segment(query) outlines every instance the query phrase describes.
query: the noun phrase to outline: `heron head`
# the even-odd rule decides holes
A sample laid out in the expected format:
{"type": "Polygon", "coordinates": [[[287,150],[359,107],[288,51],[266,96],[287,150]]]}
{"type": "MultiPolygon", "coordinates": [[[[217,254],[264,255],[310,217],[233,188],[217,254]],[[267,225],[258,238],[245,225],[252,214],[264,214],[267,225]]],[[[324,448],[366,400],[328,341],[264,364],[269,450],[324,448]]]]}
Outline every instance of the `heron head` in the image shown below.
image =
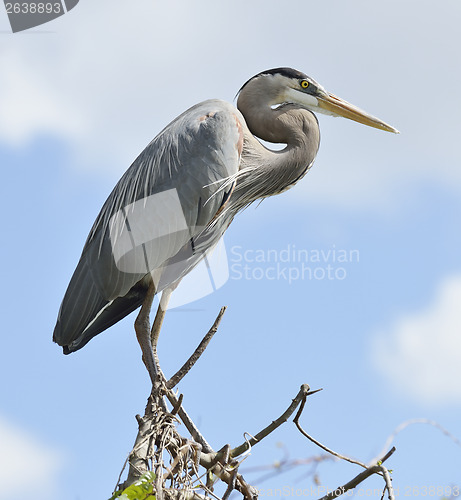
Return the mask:
{"type": "Polygon", "coordinates": [[[265,95],[271,106],[275,106],[287,103],[293,103],[311,111],[333,116],[339,116],[379,129],[395,133],[400,133],[395,128],[342,99],[328,92],[318,83],[313,79],[301,72],[290,68],[276,68],[259,73],[243,85],[239,92],[240,93],[245,89],[249,91],[253,88],[253,92],[265,95]]]}

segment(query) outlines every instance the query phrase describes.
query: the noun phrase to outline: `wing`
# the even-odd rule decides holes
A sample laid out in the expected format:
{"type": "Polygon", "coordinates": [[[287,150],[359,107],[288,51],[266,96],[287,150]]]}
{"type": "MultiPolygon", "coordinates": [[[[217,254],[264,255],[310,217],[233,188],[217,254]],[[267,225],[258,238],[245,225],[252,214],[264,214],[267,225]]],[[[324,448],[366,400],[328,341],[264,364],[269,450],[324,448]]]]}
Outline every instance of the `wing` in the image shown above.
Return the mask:
{"type": "Polygon", "coordinates": [[[239,168],[243,139],[241,123],[245,120],[233,106],[223,101],[209,100],[194,106],[174,120],[148,145],[122,177],[106,201],[91,230],[63,300],[52,339],[64,348],[65,353],[78,350],[93,337],[127,315],[141,304],[152,275],[157,277],[159,291],[181,277],[187,266],[179,266],[180,271],[172,272],[172,266],[168,265],[168,272],[163,272],[164,267],[172,262],[189,259],[194,250],[194,240],[198,239],[226,201],[239,168]]]}

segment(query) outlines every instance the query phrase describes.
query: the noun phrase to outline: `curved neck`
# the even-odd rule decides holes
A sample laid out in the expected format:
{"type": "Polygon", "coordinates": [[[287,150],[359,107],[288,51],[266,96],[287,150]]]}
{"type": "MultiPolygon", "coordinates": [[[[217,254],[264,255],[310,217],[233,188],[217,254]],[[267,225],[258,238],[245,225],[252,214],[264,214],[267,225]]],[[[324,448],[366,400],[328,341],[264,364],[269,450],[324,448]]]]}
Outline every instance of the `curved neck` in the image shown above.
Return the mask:
{"type": "Polygon", "coordinates": [[[313,162],[317,153],[320,141],[320,135],[317,119],[313,113],[298,105],[289,103],[285,104],[280,103],[276,92],[267,91],[267,86],[264,93],[258,90],[257,80],[247,85],[241,92],[238,99],[237,106],[244,117],[248,128],[244,133],[244,150],[242,156],[242,170],[248,169],[249,173],[242,180],[242,189],[251,190],[254,199],[270,196],[282,192],[296,183],[307,171],[313,162]],[[282,143],[288,145],[283,150],[273,151],[263,146],[254,136],[266,141],[274,143],[282,143]],[[274,109],[270,106],[280,105],[274,109]]]}

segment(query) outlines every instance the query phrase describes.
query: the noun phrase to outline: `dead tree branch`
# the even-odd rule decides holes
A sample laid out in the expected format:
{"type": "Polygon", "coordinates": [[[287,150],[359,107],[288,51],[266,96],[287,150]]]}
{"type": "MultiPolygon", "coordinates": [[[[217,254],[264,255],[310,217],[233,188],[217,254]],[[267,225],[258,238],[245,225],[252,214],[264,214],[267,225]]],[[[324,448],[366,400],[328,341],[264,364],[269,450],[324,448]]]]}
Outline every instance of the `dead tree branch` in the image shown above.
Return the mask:
{"type": "Polygon", "coordinates": [[[284,413],[265,428],[258,433],[253,437],[235,448],[230,453],[230,457],[236,457],[240,455],[262,440],[290,418],[293,413],[301,402],[306,400],[307,396],[319,391],[314,391],[310,392],[310,388],[307,384],[303,384],[300,389],[297,395],[284,413]]]}
{"type": "Polygon", "coordinates": [[[212,326],[193,353],[180,369],[170,378],[166,384],[167,388],[170,389],[174,388],[190,370],[198,360],[204,352],[212,338],[217,331],[222,318],[227,308],[223,306],[220,311],[212,326]]]}
{"type": "Polygon", "coordinates": [[[340,496],[347,492],[347,491],[355,488],[373,474],[380,474],[384,477],[389,500],[395,500],[391,481],[388,470],[381,464],[390,457],[394,452],[396,448],[392,448],[382,459],[379,463],[367,468],[350,481],[343,485],[337,488],[320,499],[318,500],[331,500],[340,496]]]}
{"type": "Polygon", "coordinates": [[[167,390],[165,394],[170,403],[173,407],[182,421],[194,440],[201,445],[204,452],[210,453],[214,452],[212,448],[204,437],[200,432],[181,404],[179,404],[179,400],[171,390],[167,390]]]}
{"type": "MultiPolygon", "coordinates": [[[[397,436],[402,431],[409,426],[419,424],[429,425],[437,429],[441,432],[458,446],[461,447],[461,440],[451,433],[444,427],[436,421],[430,419],[422,418],[413,418],[405,421],[399,424],[389,436],[384,444],[383,449],[378,456],[382,455],[390,446],[397,436]]],[[[376,458],[372,461],[374,462],[378,459],[376,458]]]]}
{"type": "Polygon", "coordinates": [[[306,398],[304,398],[296,415],[293,421],[298,429],[301,433],[303,435],[317,446],[319,447],[328,453],[342,460],[344,460],[356,465],[358,465],[366,469],[368,467],[364,463],[340,454],[327,447],[311,436],[303,429],[299,423],[299,419],[303,411],[306,402],[306,398]]]}
{"type": "Polygon", "coordinates": [[[395,446],[381,459],[374,465],[369,467],[361,462],[338,453],[327,447],[311,436],[303,429],[299,423],[299,419],[304,409],[307,399],[306,395],[302,401],[298,411],[293,421],[300,432],[308,439],[322,449],[332,455],[340,459],[362,467],[366,469],[353,479],[344,485],[337,488],[319,500],[331,500],[342,495],[347,491],[352,489],[372,475],[377,474],[381,475],[385,481],[385,490],[387,490],[389,500],[395,500],[391,479],[388,470],[381,464],[386,460],[395,452],[395,446]]]}

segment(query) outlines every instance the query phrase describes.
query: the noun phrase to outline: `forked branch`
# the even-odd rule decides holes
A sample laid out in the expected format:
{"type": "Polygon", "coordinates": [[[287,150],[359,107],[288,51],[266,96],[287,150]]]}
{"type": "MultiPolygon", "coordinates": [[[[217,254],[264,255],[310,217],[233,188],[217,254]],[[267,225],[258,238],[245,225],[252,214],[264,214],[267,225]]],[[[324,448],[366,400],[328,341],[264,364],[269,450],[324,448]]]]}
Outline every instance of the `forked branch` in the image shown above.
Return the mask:
{"type": "Polygon", "coordinates": [[[349,490],[353,489],[373,474],[378,474],[382,476],[385,482],[385,486],[384,491],[387,491],[389,500],[395,500],[394,493],[389,472],[382,464],[395,452],[395,446],[390,450],[374,465],[368,466],[361,462],[338,453],[327,447],[311,436],[300,426],[299,419],[304,409],[307,397],[304,397],[297,413],[293,421],[298,429],[306,438],[328,453],[338,458],[362,467],[366,469],[350,481],[330,492],[318,500],[331,500],[344,494],[349,490]]]}
{"type": "Polygon", "coordinates": [[[237,457],[261,441],[282,424],[288,420],[301,402],[306,400],[307,396],[312,395],[320,390],[310,391],[310,387],[305,383],[301,387],[299,392],[285,412],[278,418],[269,425],[254,436],[247,440],[239,446],[233,449],[230,453],[230,457],[237,457]]]}
{"type": "Polygon", "coordinates": [[[378,463],[367,468],[347,483],[337,488],[320,499],[318,500],[331,500],[342,495],[348,491],[353,489],[373,474],[378,474],[382,475],[385,481],[385,490],[387,490],[389,500],[395,500],[394,493],[389,472],[382,464],[386,460],[396,451],[394,446],[378,463]]]}

